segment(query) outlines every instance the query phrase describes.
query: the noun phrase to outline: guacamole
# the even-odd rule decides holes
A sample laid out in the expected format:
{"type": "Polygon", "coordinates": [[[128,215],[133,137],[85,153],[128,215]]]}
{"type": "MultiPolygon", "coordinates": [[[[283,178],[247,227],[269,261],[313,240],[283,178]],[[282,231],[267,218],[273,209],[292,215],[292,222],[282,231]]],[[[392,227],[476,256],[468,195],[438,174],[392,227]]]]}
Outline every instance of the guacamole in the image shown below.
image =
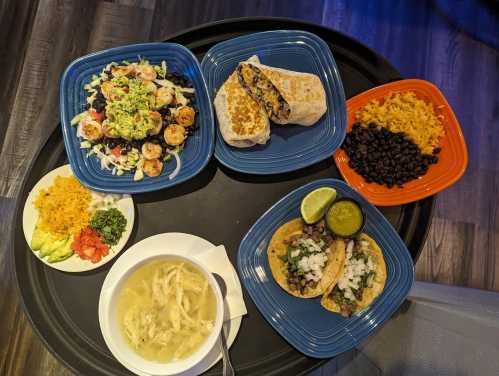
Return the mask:
{"type": "Polygon", "coordinates": [[[108,101],[106,107],[106,113],[107,119],[102,123],[109,128],[109,134],[113,137],[120,137],[130,140],[140,140],[145,138],[150,130],[154,128],[154,123],[150,115],[151,107],[151,97],[148,91],[141,81],[133,80],[123,76],[114,78],[110,81],[113,85],[112,93],[113,97],[113,101],[108,101]]]}

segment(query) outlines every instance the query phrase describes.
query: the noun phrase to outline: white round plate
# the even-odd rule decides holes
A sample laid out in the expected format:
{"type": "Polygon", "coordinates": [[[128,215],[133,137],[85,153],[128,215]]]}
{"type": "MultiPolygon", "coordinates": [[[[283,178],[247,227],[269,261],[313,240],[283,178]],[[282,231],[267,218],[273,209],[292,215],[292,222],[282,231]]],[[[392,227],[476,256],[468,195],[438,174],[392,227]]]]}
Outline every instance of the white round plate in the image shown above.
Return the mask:
{"type": "MultiPolygon", "coordinates": [[[[103,322],[105,314],[104,308],[106,303],[103,299],[109,299],[110,295],[107,291],[113,280],[120,277],[119,270],[130,263],[135,264],[146,258],[153,256],[164,254],[174,254],[190,256],[194,258],[205,250],[215,247],[212,243],[204,239],[191,234],[179,233],[165,233],[149,237],[135,244],[123,253],[113,265],[106,277],[101,290],[99,305],[99,323],[102,330],[107,327],[103,322]]],[[[218,362],[221,358],[221,345],[219,339],[216,344],[204,359],[194,367],[183,373],[176,376],[198,375],[206,371],[218,362]]],[[[230,348],[234,341],[240,328],[242,317],[240,316],[229,321],[229,325],[227,339],[227,346],[230,348]]],[[[123,362],[123,365],[136,374],[142,376],[151,376],[139,370],[127,362],[123,362]]],[[[238,289],[241,289],[239,278],[232,264],[232,269],[238,289]]],[[[231,308],[225,300],[226,309],[230,312],[231,308]]],[[[204,265],[209,271],[213,268],[209,265],[204,265]]],[[[107,340],[105,334],[103,339],[107,340]]]]}
{"type": "MultiPolygon", "coordinates": [[[[97,263],[93,263],[89,260],[85,260],[81,259],[75,254],[63,261],[54,263],[50,263],[43,258],[39,257],[38,252],[31,251],[40,261],[53,268],[67,272],[82,272],[95,269],[105,264],[115,257],[124,247],[129,238],[133,228],[135,213],[132,197],[129,195],[120,195],[121,197],[116,203],[115,207],[121,211],[127,220],[126,228],[119,242],[114,246],[110,247],[108,255],[104,257],[97,263]]],[[[32,237],[38,218],[38,210],[34,207],[34,202],[41,189],[46,189],[50,187],[57,176],[68,177],[73,175],[69,164],[55,169],[50,172],[40,179],[30,192],[24,206],[23,213],[23,230],[28,246],[30,246],[32,237]]]]}

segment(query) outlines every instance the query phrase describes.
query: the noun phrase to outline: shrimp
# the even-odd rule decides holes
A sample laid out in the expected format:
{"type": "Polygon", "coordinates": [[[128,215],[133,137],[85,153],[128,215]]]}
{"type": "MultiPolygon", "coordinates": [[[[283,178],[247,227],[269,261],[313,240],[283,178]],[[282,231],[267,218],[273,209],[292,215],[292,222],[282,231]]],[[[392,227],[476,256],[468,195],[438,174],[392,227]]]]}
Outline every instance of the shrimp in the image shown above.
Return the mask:
{"type": "Polygon", "coordinates": [[[154,128],[153,128],[149,130],[149,134],[154,135],[155,135],[159,134],[162,128],[162,120],[160,112],[152,111],[148,114],[150,114],[150,117],[154,124],[154,128]]]}
{"type": "Polygon", "coordinates": [[[160,157],[162,153],[162,148],[160,145],[149,142],[145,142],[142,146],[141,150],[143,155],[145,159],[150,160],[156,159],[160,158],[160,157]]]}
{"type": "Polygon", "coordinates": [[[144,80],[146,80],[153,81],[157,76],[156,72],[152,66],[148,65],[139,65],[135,68],[138,73],[138,77],[144,80]]]}
{"type": "Polygon", "coordinates": [[[93,120],[89,121],[86,121],[82,122],[82,124],[81,131],[84,138],[88,140],[93,141],[99,140],[102,136],[103,134],[101,125],[97,122],[93,120]]]}
{"type": "Polygon", "coordinates": [[[156,103],[155,103],[157,108],[160,108],[171,103],[173,99],[172,89],[170,88],[164,87],[160,87],[156,92],[155,97],[156,95],[156,103]]]}
{"type": "Polygon", "coordinates": [[[155,84],[151,81],[149,80],[145,80],[142,82],[144,87],[149,93],[156,94],[157,90],[157,88],[155,84]]]}
{"type": "Polygon", "coordinates": [[[124,66],[113,66],[111,69],[112,74],[116,77],[127,76],[134,73],[134,66],[130,65],[126,65],[124,66]]]}
{"type": "Polygon", "coordinates": [[[184,127],[188,127],[194,124],[195,116],[195,110],[191,107],[187,106],[183,106],[177,110],[177,113],[175,118],[177,123],[182,126],[184,127]]]}
{"type": "Polygon", "coordinates": [[[163,167],[163,162],[157,159],[153,159],[151,160],[145,160],[142,168],[145,174],[149,176],[150,177],[156,177],[160,175],[163,167]]]}
{"type": "Polygon", "coordinates": [[[114,86],[112,82],[108,81],[104,81],[101,85],[101,89],[102,93],[106,99],[111,99],[112,92],[114,88],[114,86]]]}
{"type": "Polygon", "coordinates": [[[165,129],[164,134],[164,138],[166,143],[172,146],[176,146],[181,144],[185,141],[186,135],[186,133],[185,128],[177,124],[171,124],[165,129]]]}

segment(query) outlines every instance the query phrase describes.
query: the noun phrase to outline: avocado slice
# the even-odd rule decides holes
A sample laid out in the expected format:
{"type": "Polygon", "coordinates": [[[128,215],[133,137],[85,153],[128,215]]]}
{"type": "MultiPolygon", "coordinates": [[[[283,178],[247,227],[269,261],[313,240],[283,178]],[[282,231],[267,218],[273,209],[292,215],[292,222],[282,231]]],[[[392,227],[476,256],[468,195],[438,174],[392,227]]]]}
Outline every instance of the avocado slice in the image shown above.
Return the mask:
{"type": "Polygon", "coordinates": [[[31,245],[32,250],[36,251],[40,250],[44,243],[50,238],[50,234],[49,233],[42,230],[37,226],[34,231],[32,236],[31,245]]]}
{"type": "Polygon", "coordinates": [[[62,261],[68,258],[73,255],[73,251],[71,247],[73,240],[71,236],[63,245],[58,248],[48,256],[47,260],[49,263],[53,263],[62,261]]]}
{"type": "Polygon", "coordinates": [[[39,257],[43,257],[47,256],[51,254],[59,248],[63,246],[68,242],[67,237],[66,239],[58,240],[54,239],[54,237],[49,234],[49,238],[44,242],[40,250],[39,257]]]}

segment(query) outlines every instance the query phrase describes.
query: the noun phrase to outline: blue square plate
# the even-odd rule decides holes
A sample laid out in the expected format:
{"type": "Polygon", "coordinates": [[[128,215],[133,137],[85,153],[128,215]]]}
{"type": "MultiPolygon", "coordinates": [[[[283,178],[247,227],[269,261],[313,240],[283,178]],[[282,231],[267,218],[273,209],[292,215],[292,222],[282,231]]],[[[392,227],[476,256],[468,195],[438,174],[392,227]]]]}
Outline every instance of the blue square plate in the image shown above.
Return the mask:
{"type": "Polygon", "coordinates": [[[237,264],[242,281],[254,302],[267,321],[292,345],[307,356],[318,358],[329,358],[351,349],[358,345],[393,314],[403,301],[411,288],[414,278],[414,268],[410,254],[396,231],[381,213],[358,193],[343,182],[335,179],[322,179],[305,185],[288,194],[267,211],[252,227],[241,242],[238,253],[237,264]],[[273,279],[267,259],[267,246],[274,232],[283,224],[292,219],[300,216],[300,202],[306,194],[319,187],[332,187],[336,189],[338,197],[350,197],[358,201],[366,212],[367,220],[364,232],[374,238],[383,251],[387,269],[387,279],[383,293],[367,308],[349,318],[328,311],[320,305],[320,298],[310,299],[300,299],[287,294],[273,279]]]}
{"type": "Polygon", "coordinates": [[[328,109],[325,115],[312,127],[271,125],[271,137],[267,144],[242,149],[233,147],[225,143],[217,125],[215,155],[220,162],[231,169],[245,173],[258,174],[275,174],[298,170],[330,157],[343,141],[346,130],[346,114],[344,90],[335,61],[327,44],[316,35],[303,31],[276,31],[262,32],[236,38],[217,44],[209,50],[203,59],[201,65],[212,99],[214,99],[217,91],[236,68],[239,62],[243,61],[256,54],[264,64],[296,71],[313,73],[319,76],[325,88],[328,109]]]}
{"type": "Polygon", "coordinates": [[[170,43],[144,43],[108,49],[78,58],[69,65],[63,74],[60,86],[60,102],[61,120],[65,146],[71,167],[77,178],[86,186],[97,191],[121,193],[135,193],[153,191],[173,186],[193,177],[205,167],[211,157],[214,147],[214,125],[212,108],[207,89],[199,64],[194,55],[187,49],[181,45],[170,43]],[[102,170],[96,156],[86,157],[87,149],[80,149],[80,141],[76,134],[76,127],[70,125],[71,118],[84,110],[87,94],[84,89],[84,85],[90,82],[93,74],[99,74],[108,63],[126,60],[132,62],[138,61],[139,56],[148,60],[153,64],[160,64],[162,60],[166,61],[169,70],[174,73],[184,75],[191,81],[196,93],[196,106],[199,111],[196,121],[199,128],[188,140],[184,149],[180,155],[182,166],[179,174],[171,181],[168,177],[175,167],[175,161],[167,162],[160,176],[152,178],[146,176],[142,181],[133,182],[133,174],[127,173],[121,176],[113,176],[110,170],[102,170]]]}

